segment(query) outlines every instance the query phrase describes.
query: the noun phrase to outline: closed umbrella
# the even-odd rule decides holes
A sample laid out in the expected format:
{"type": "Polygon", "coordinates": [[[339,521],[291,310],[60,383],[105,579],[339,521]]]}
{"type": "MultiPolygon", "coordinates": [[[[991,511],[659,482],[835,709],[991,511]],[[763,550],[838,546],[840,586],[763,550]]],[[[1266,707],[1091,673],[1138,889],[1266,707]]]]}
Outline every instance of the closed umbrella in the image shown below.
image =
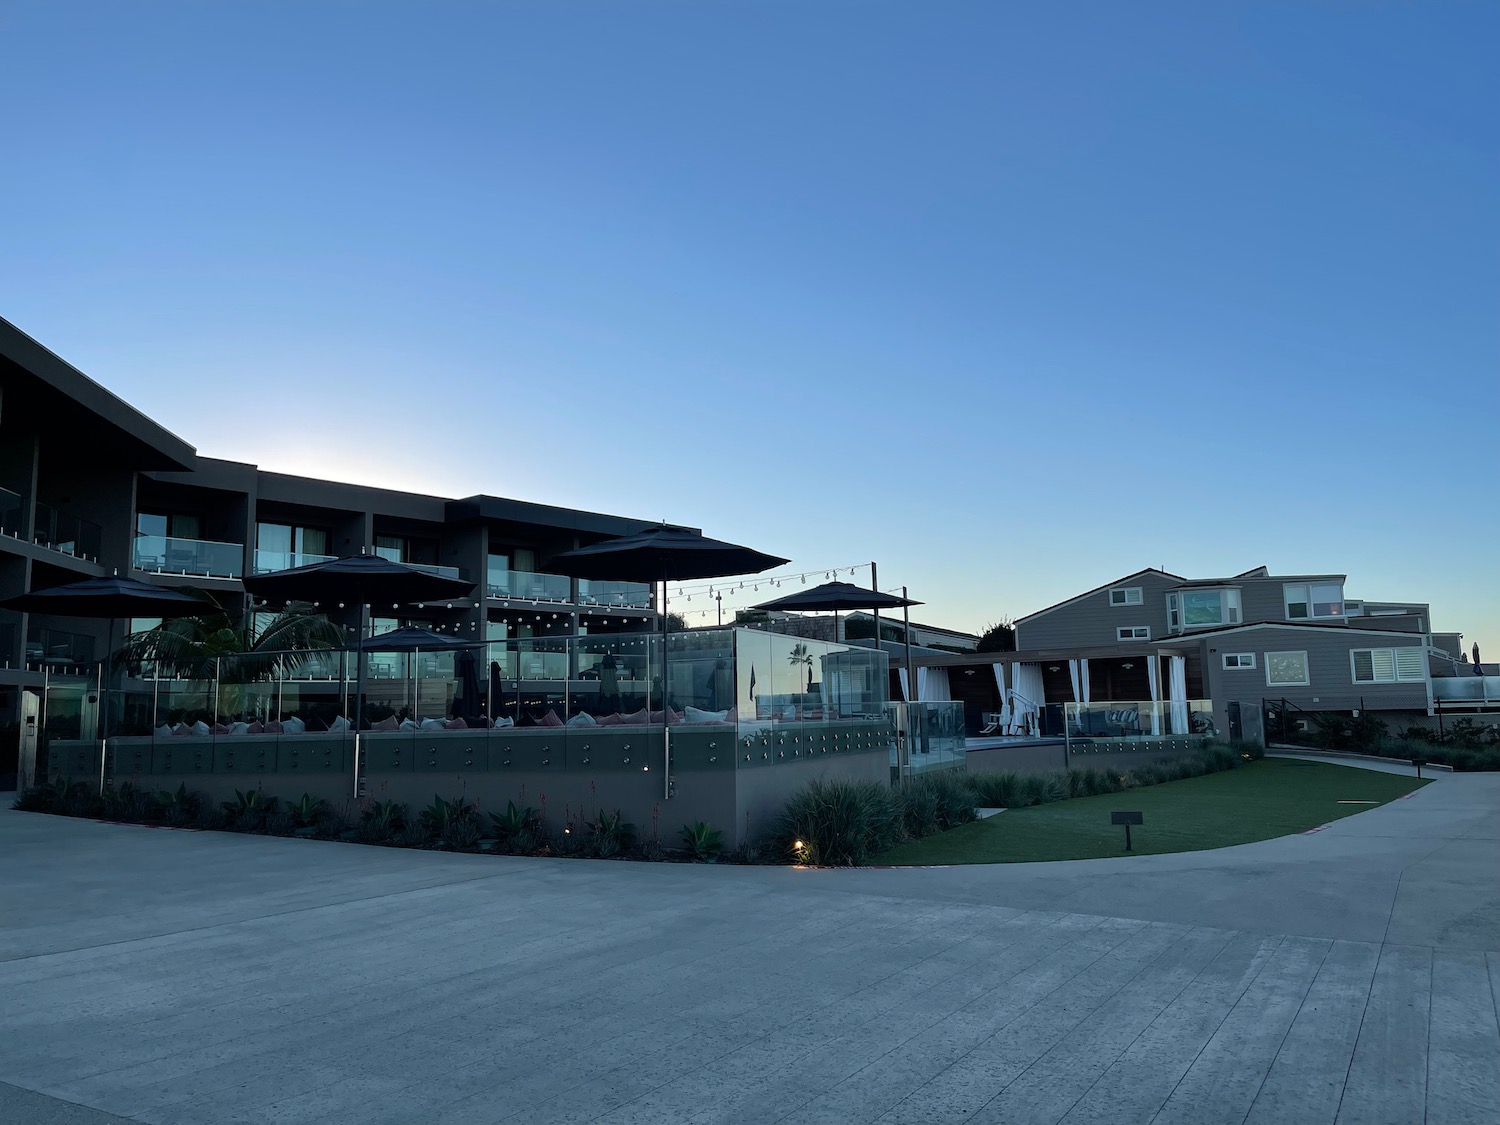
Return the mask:
{"type": "Polygon", "coordinates": [[[599,707],[602,712],[618,711],[619,707],[618,665],[613,652],[604,654],[599,667],[600,682],[599,697],[599,707]]]}
{"type": "Polygon", "coordinates": [[[489,667],[489,688],[488,699],[489,715],[492,720],[497,720],[501,718],[506,707],[503,691],[500,664],[495,661],[491,661],[489,667]]]}
{"type": "Polygon", "coordinates": [[[1480,656],[1480,650],[1476,641],[1472,646],[1471,652],[1472,654],[1472,661],[1474,674],[1479,675],[1483,675],[1483,669],[1480,656]]]}
{"type": "Polygon", "coordinates": [[[5,608],[23,612],[82,618],[110,620],[108,649],[103,663],[104,695],[101,712],[100,791],[104,786],[113,654],[118,620],[136,617],[175,618],[203,613],[211,604],[200,598],[116,574],[26,593],[0,602],[5,608]]]}
{"type": "MultiPolygon", "coordinates": [[[[413,604],[467,597],[475,588],[475,582],[437,574],[375,555],[362,554],[324,561],[286,570],[248,576],[243,580],[246,591],[270,602],[302,601],[344,603],[361,606],[413,604]]],[[[356,705],[354,747],[354,796],[359,797],[359,760],[363,689],[364,659],[356,659],[356,705]]]]}

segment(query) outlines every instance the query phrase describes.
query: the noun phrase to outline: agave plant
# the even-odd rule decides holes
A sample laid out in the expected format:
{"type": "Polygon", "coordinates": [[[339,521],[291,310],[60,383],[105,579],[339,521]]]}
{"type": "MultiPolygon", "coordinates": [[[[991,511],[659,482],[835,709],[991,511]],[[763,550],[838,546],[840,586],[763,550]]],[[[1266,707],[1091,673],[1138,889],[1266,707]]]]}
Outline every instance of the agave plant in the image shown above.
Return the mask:
{"type": "Polygon", "coordinates": [[[231,826],[240,831],[255,831],[263,827],[266,817],[277,810],[278,800],[274,797],[268,797],[261,789],[257,788],[246,792],[235,790],[236,800],[223,802],[221,806],[231,826]]]}
{"type": "Polygon", "coordinates": [[[289,805],[288,811],[294,819],[296,829],[307,830],[315,829],[319,821],[329,810],[328,802],[305,792],[299,801],[289,805]]]}
{"type": "Polygon", "coordinates": [[[184,782],[175,791],[167,790],[159,791],[156,796],[156,802],[164,822],[169,826],[180,827],[192,823],[198,812],[199,802],[197,796],[187,791],[184,782]]]}
{"type": "Polygon", "coordinates": [[[391,800],[370,803],[363,811],[360,824],[357,830],[359,839],[369,842],[384,842],[407,826],[407,810],[405,805],[391,800]]]}
{"type": "Polygon", "coordinates": [[[692,824],[683,826],[680,836],[686,850],[695,861],[707,863],[715,863],[723,847],[723,835],[721,831],[713,828],[705,821],[697,821],[692,824]]]}
{"type": "Polygon", "coordinates": [[[617,854],[623,849],[634,845],[635,831],[633,826],[623,822],[622,813],[618,809],[611,814],[601,810],[595,820],[588,825],[591,831],[589,846],[590,853],[598,858],[609,858],[617,854]]]}

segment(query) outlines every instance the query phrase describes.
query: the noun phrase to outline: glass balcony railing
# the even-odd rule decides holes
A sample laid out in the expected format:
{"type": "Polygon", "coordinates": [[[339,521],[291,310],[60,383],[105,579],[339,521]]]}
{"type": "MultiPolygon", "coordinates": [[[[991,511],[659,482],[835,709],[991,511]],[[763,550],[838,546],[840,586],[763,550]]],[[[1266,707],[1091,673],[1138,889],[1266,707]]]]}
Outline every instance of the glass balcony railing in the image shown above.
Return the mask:
{"type": "Polygon", "coordinates": [[[650,586],[644,583],[596,580],[579,580],[579,604],[608,607],[649,608],[652,603],[652,591],[650,586]]]}
{"type": "Polygon", "coordinates": [[[97,560],[101,552],[102,530],[98,524],[59,510],[49,505],[37,503],[33,538],[38,544],[75,557],[97,560]]]}
{"type": "Polygon", "coordinates": [[[572,597],[572,581],[567,577],[542,573],[522,572],[492,567],[487,572],[487,593],[489,597],[529,601],[565,603],[570,602],[572,597]]]}
{"type": "Polygon", "coordinates": [[[134,541],[132,563],[135,568],[153,573],[235,578],[242,577],[244,545],[164,536],[138,535],[134,541]]]}
{"type": "Polygon", "coordinates": [[[1063,704],[1067,739],[1143,739],[1197,735],[1218,736],[1214,721],[1212,701],[1207,700],[1163,701],[1106,701],[1063,704]]]}
{"type": "Polygon", "coordinates": [[[32,625],[28,630],[24,656],[27,667],[37,671],[45,667],[56,668],[70,668],[91,663],[96,657],[95,638],[89,635],[32,625]]]}
{"type": "Polygon", "coordinates": [[[1443,702],[1500,703],[1500,676],[1459,675],[1450,677],[1438,677],[1431,680],[1434,699],[1443,702]]]}
{"type": "Polygon", "coordinates": [[[416,570],[435,575],[457,579],[463,577],[460,568],[451,566],[435,564],[411,562],[403,563],[416,570]]]}
{"type": "Polygon", "coordinates": [[[25,508],[24,499],[18,494],[6,489],[0,489],[0,533],[14,537],[22,537],[25,508]]]}
{"type": "Polygon", "coordinates": [[[257,549],[254,553],[253,572],[259,574],[291,569],[320,562],[332,561],[336,556],[300,552],[257,549]]]}

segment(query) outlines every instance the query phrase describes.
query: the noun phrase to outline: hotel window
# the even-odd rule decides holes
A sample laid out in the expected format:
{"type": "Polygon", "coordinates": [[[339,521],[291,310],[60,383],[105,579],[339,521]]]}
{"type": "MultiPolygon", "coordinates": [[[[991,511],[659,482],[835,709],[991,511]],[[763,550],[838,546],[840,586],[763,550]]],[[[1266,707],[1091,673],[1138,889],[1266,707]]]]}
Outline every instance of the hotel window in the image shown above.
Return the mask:
{"type": "Polygon", "coordinates": [[[1265,653],[1266,667],[1266,681],[1268,686],[1310,686],[1308,659],[1306,651],[1290,651],[1288,652],[1269,652],[1265,653]]]}
{"type": "Polygon", "coordinates": [[[1121,641],[1142,640],[1150,640],[1150,626],[1124,626],[1117,628],[1117,640],[1121,641]]]}
{"type": "Polygon", "coordinates": [[[1417,647],[1351,650],[1353,682],[1359,683],[1422,682],[1427,678],[1423,650],[1417,647]]]}
{"type": "Polygon", "coordinates": [[[1143,603],[1143,591],[1141,587],[1130,587],[1128,588],[1112,588],[1109,592],[1110,605],[1119,607],[1138,606],[1143,603]]]}
{"type": "Polygon", "coordinates": [[[1284,599],[1287,618],[1291,620],[1343,617],[1345,613],[1342,583],[1301,583],[1284,585],[1284,599]]]}
{"type": "Polygon", "coordinates": [[[1256,657],[1254,653],[1227,653],[1222,655],[1222,667],[1226,670],[1253,670],[1256,666],[1256,657]]]}
{"type": "Polygon", "coordinates": [[[1240,594],[1237,589],[1183,590],[1168,596],[1169,623],[1173,632],[1188,628],[1197,628],[1241,624],[1240,594]]]}

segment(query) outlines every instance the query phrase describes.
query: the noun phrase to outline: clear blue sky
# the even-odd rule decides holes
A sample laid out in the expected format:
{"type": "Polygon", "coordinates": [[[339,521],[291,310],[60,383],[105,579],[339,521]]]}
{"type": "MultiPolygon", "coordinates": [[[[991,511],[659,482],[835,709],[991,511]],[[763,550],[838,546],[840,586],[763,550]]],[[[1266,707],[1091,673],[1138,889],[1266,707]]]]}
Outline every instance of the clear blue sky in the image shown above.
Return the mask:
{"type": "Polygon", "coordinates": [[[209,455],[412,490],[485,492],[682,522],[819,567],[879,559],[882,586],[907,583],[931,622],[964,628],[1034,609],[1148,564],[1203,577],[1251,568],[1349,572],[1349,595],[1431,600],[1437,628],[1463,631],[1499,658],[1500,204],[1500,6],[1490,3],[472,3],[30,3],[0,2],[0,114],[7,155],[0,181],[0,312],[209,455]]]}

